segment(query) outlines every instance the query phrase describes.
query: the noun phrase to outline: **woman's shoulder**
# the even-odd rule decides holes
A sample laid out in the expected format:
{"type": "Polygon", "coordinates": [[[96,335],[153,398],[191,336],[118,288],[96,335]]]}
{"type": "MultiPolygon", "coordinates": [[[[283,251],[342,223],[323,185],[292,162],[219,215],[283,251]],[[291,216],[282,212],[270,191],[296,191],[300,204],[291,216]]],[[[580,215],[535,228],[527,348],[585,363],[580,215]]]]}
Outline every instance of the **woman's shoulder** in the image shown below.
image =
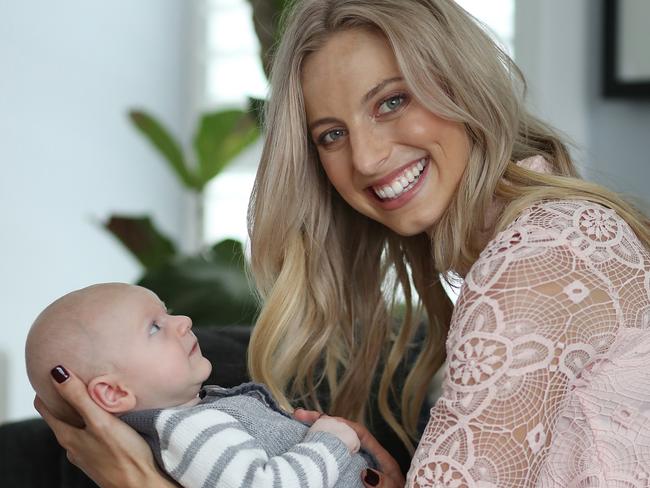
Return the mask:
{"type": "Polygon", "coordinates": [[[584,273],[601,273],[604,280],[612,273],[619,273],[628,269],[643,273],[650,271],[650,255],[626,222],[612,209],[598,203],[585,200],[541,200],[526,208],[509,224],[491,239],[467,274],[465,282],[475,291],[484,291],[498,283],[506,280],[508,285],[515,287],[525,284],[532,286],[536,283],[562,281],[577,269],[582,269],[584,273]]]}
{"type": "Polygon", "coordinates": [[[506,229],[516,227],[533,231],[546,231],[553,236],[565,235],[570,232],[576,239],[580,235],[595,243],[604,243],[611,239],[621,232],[630,228],[614,210],[596,202],[582,199],[551,199],[537,202],[524,209],[515,220],[508,225],[506,229]]]}
{"type": "MultiPolygon", "coordinates": [[[[622,246],[628,251],[635,249],[647,256],[647,252],[626,221],[614,210],[599,203],[580,199],[568,199],[564,200],[546,200],[535,203],[526,208],[509,224],[490,241],[481,254],[480,259],[488,258],[496,253],[516,253],[518,249],[529,249],[564,248],[568,251],[574,252],[586,257],[593,257],[596,252],[598,258],[603,258],[605,254],[619,251],[622,246]]],[[[638,258],[634,263],[639,264],[638,258]]]]}
{"type": "Polygon", "coordinates": [[[465,277],[455,309],[448,348],[462,342],[463,338],[476,333],[496,335],[513,340],[531,334],[551,352],[555,344],[587,344],[592,352],[603,351],[608,345],[603,341],[622,326],[650,328],[650,296],[646,290],[650,279],[650,255],[624,221],[612,210],[596,203],[580,200],[551,200],[535,204],[526,209],[509,225],[492,239],[465,277]]]}

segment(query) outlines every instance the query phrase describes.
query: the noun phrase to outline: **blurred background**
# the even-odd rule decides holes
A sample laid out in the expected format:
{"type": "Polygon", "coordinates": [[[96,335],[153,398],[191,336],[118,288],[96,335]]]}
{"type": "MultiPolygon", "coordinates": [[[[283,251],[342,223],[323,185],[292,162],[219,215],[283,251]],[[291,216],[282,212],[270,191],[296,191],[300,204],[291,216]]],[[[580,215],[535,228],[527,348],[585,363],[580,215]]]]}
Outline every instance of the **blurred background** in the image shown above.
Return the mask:
{"type": "MultiPolygon", "coordinates": [[[[138,282],[151,263],[127,250],[130,227],[118,233],[126,247],[103,226],[112,215],[149,216],[157,230],[152,233],[164,258],[191,255],[226,238],[246,242],[246,207],[262,142],[248,132],[235,153],[219,157],[229,164],[199,186],[193,178],[183,180],[164,156],[175,155],[169,138],[173,138],[190,168],[202,165],[201,152],[192,159],[197,131],[207,137],[221,122],[214,117],[200,124],[201,114],[234,109],[248,111],[250,97],[263,99],[268,89],[253,19],[253,5],[259,13],[276,0],[62,0],[54,3],[42,0],[0,1],[0,225],[0,307],[2,314],[0,341],[0,422],[34,416],[33,394],[24,371],[23,349],[28,328],[38,312],[61,294],[100,281],[138,282]],[[162,136],[153,125],[127,117],[131,110],[142,110],[165,129],[162,136]]],[[[534,111],[571,137],[575,144],[573,151],[584,175],[636,198],[650,200],[650,103],[647,92],[626,89],[626,82],[643,86],[650,78],[649,31],[644,27],[622,44],[642,58],[639,70],[621,68],[622,89],[605,98],[603,80],[606,18],[614,4],[620,11],[617,22],[650,18],[646,0],[571,0],[458,0],[467,9],[486,24],[523,69],[529,83],[529,102],[534,111]],[[646,17],[633,14],[635,8],[645,9],[646,17]]],[[[159,274],[153,278],[163,281],[176,274],[159,274]]],[[[637,65],[623,56],[626,67],[637,65]]]]}

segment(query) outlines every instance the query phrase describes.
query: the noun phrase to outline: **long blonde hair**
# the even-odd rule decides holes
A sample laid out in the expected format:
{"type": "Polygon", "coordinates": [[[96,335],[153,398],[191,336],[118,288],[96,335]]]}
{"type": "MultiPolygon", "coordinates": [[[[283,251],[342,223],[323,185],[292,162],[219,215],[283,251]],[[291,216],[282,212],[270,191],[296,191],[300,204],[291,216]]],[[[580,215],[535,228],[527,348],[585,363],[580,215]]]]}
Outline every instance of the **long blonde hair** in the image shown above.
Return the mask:
{"type": "Polygon", "coordinates": [[[614,208],[626,219],[647,246],[650,241],[647,219],[609,191],[579,179],[563,141],[553,130],[527,112],[522,103],[525,86],[521,73],[508,56],[486,34],[480,25],[452,0],[306,0],[295,3],[275,55],[271,77],[271,93],[265,116],[266,140],[249,208],[249,230],[252,254],[251,269],[264,305],[252,335],[249,351],[249,369],[254,379],[266,383],[285,406],[297,401],[317,409],[321,406],[315,390],[322,385],[331,413],[363,422],[376,369],[381,368],[377,403],[382,416],[410,450],[418,416],[432,376],[445,360],[444,344],[453,308],[441,285],[440,274],[469,268],[479,255],[484,213],[496,194],[508,204],[497,226],[504,226],[526,205],[545,198],[587,198],[614,208]],[[308,134],[300,81],[303,62],[335,33],[355,27],[381,32],[390,44],[406,82],[415,97],[433,113],[464,124],[472,144],[467,168],[454,198],[434,230],[433,238],[423,234],[404,238],[350,208],[335,191],[324,174],[308,134]],[[411,352],[423,314],[427,325],[421,350],[403,385],[392,385],[398,364],[411,352]],[[553,166],[553,174],[543,175],[520,168],[511,162],[540,154],[553,166]],[[405,301],[405,311],[397,322],[393,316],[399,288],[405,301]]]}

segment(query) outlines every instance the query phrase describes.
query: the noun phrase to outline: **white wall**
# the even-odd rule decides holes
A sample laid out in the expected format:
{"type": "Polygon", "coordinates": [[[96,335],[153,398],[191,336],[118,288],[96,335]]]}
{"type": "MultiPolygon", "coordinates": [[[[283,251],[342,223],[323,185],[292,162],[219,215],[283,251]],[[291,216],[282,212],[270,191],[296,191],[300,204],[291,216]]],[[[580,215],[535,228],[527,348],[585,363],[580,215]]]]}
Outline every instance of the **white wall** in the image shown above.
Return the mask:
{"type": "Polygon", "coordinates": [[[157,115],[179,134],[188,133],[187,91],[189,3],[185,0],[68,0],[56,1],[23,0],[0,2],[0,278],[0,308],[2,315],[0,346],[0,412],[0,422],[34,415],[33,394],[24,373],[23,345],[31,321],[44,306],[63,293],[99,281],[135,281],[139,275],[139,266],[98,224],[113,212],[150,213],[168,234],[177,238],[186,236],[186,209],[184,192],[156,154],[128,123],[125,114],[129,107],[143,107],[157,115]]]}
{"type": "MultiPolygon", "coordinates": [[[[650,188],[647,184],[650,178],[650,103],[646,101],[625,101],[604,99],[601,94],[601,73],[603,28],[601,1],[587,0],[517,0],[515,11],[515,54],[518,65],[523,69],[529,84],[530,104],[538,115],[566,133],[578,145],[573,151],[584,175],[613,189],[650,202],[650,188]]],[[[648,32],[646,45],[650,45],[650,32],[648,32]]]]}
{"type": "Polygon", "coordinates": [[[587,111],[588,95],[586,91],[587,81],[586,59],[589,54],[586,39],[587,20],[584,15],[586,4],[593,0],[572,0],[568,2],[564,0],[517,0],[515,6],[515,52],[516,62],[523,71],[528,85],[528,101],[535,114],[564,132],[577,146],[573,151],[574,156],[580,163],[585,159],[584,150],[588,144],[587,111]]]}
{"type": "MultiPolygon", "coordinates": [[[[644,199],[646,208],[650,209],[650,133],[650,99],[641,100],[603,99],[600,81],[601,75],[601,58],[594,55],[602,51],[602,36],[601,31],[602,17],[602,2],[589,2],[586,15],[588,24],[588,42],[595,53],[589,59],[588,69],[590,82],[587,89],[589,99],[588,124],[592,170],[595,178],[616,190],[644,199]]],[[[641,34],[646,37],[644,41],[639,38],[640,46],[647,53],[650,46],[650,29],[641,34]]]]}

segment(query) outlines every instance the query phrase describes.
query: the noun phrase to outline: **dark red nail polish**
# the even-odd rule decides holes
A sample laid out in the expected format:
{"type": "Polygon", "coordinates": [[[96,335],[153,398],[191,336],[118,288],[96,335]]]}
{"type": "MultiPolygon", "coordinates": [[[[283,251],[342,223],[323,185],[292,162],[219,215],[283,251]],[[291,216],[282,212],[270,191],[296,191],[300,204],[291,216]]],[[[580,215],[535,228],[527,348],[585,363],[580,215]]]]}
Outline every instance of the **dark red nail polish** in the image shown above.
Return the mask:
{"type": "Polygon", "coordinates": [[[380,478],[378,473],[374,470],[370,468],[368,468],[364,477],[364,481],[371,486],[376,486],[379,484],[380,478]]]}
{"type": "Polygon", "coordinates": [[[51,370],[51,374],[54,379],[59,383],[62,383],[69,379],[70,375],[64,367],[60,365],[58,365],[51,370]]]}

